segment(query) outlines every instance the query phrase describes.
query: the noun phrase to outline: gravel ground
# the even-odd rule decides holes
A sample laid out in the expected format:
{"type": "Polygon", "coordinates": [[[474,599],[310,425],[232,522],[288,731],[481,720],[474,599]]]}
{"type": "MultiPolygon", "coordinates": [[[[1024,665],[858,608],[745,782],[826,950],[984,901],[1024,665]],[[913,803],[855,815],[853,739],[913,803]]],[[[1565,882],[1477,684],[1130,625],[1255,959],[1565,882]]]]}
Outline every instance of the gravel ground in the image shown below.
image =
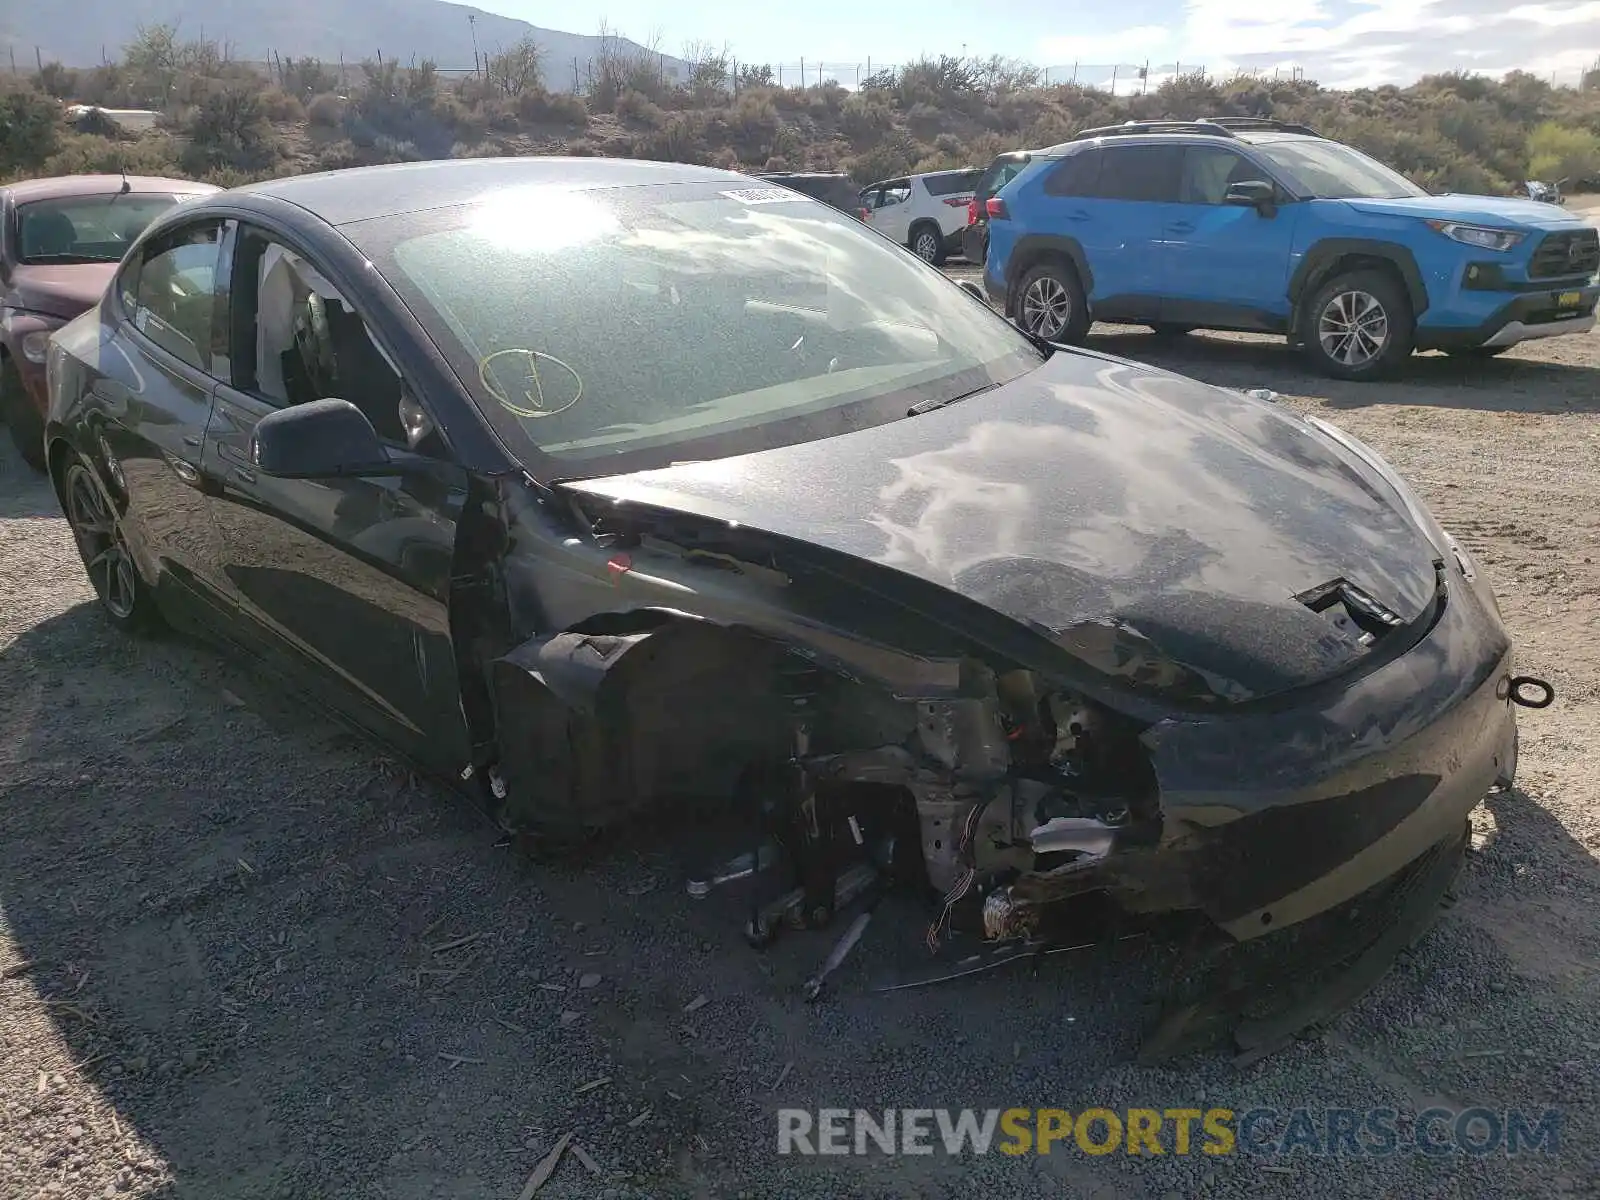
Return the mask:
{"type": "Polygon", "coordinates": [[[824,935],[797,936],[760,956],[744,947],[728,908],[684,901],[672,847],[625,844],[583,868],[534,866],[512,855],[469,808],[200,645],[118,637],[97,615],[52,494],[5,449],[0,462],[0,1196],[515,1197],[543,1153],[571,1130],[599,1169],[591,1176],[570,1153],[540,1196],[960,1197],[1473,1197],[1599,1195],[1600,989],[1596,975],[1600,658],[1593,635],[1600,573],[1600,336],[1565,339],[1484,364],[1418,357],[1401,383],[1361,388],[1312,377],[1279,343],[1202,334],[1162,346],[1144,334],[1104,330],[1094,344],[1226,385],[1274,387],[1295,407],[1328,415],[1389,454],[1494,577],[1527,670],[1557,683],[1557,705],[1524,715],[1520,789],[1485,802],[1459,902],[1363,1003],[1327,1035],[1242,1072],[1216,1057],[1161,1071],[1130,1066],[1143,1004],[1168,960],[1144,947],[888,997],[865,990],[909,939],[904,913],[884,912],[823,1006],[804,1007],[795,990],[828,948],[824,935]],[[1560,1155],[1338,1160],[1104,1156],[781,1159],[774,1151],[776,1106],[1393,1107],[1408,1116],[1433,1105],[1565,1109],[1560,1155]]]}

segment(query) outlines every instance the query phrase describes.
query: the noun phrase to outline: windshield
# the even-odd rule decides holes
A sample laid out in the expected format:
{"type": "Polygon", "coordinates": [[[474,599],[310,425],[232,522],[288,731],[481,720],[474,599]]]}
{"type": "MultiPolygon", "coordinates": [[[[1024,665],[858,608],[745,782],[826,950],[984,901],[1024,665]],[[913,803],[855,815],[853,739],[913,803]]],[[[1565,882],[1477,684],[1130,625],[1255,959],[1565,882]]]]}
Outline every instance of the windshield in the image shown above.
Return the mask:
{"type": "Polygon", "coordinates": [[[541,188],[503,193],[481,204],[382,219],[383,245],[366,247],[445,351],[490,421],[517,451],[555,459],[555,477],[607,474],[766,449],[873,426],[1011,379],[1040,364],[1042,355],[1009,325],[936,271],[851,218],[786,188],[729,182],[581,191],[541,188]]]}
{"type": "Polygon", "coordinates": [[[1424,196],[1430,194],[1397,172],[1352,148],[1335,142],[1311,139],[1257,142],[1255,149],[1283,174],[1295,189],[1314,199],[1393,199],[1424,196]]]}
{"type": "Polygon", "coordinates": [[[130,245],[152,221],[180,199],[172,193],[114,193],[71,196],[37,200],[17,205],[16,216],[18,259],[23,264],[119,262],[130,245]]]}

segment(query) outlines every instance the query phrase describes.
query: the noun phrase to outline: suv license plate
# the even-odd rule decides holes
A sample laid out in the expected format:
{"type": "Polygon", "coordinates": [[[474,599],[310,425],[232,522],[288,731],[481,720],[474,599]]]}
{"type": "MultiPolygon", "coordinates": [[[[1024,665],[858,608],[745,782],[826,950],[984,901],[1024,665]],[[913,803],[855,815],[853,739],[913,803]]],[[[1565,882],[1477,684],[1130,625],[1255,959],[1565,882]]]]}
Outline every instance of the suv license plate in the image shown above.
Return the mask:
{"type": "Polygon", "coordinates": [[[1583,293],[1576,291],[1570,291],[1557,294],[1556,301],[1557,306],[1562,308],[1577,307],[1581,302],[1583,293]]]}

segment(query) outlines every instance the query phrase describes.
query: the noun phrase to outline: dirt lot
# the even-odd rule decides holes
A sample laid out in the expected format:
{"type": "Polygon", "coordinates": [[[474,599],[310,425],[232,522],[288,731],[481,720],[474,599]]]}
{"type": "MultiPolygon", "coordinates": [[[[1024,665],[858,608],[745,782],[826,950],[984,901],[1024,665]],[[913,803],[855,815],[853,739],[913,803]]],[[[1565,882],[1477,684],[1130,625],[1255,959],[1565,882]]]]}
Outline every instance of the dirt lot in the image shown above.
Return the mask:
{"type": "Polygon", "coordinates": [[[743,947],[732,912],[683,901],[678,863],[661,846],[625,845],[587,871],[532,866],[512,856],[468,808],[198,645],[119,638],[96,615],[53,497],[5,451],[0,481],[0,1196],[515,1197],[541,1155],[571,1130],[599,1168],[593,1176],[570,1153],[541,1196],[698,1196],[1451,1197],[1600,1195],[1599,819],[1600,656],[1594,639],[1600,575],[1600,334],[1559,341],[1482,364],[1425,356],[1394,386],[1336,385],[1308,374],[1279,343],[1199,335],[1165,348],[1136,332],[1095,344],[1230,386],[1268,386],[1347,427],[1391,456],[1493,576],[1528,670],[1556,682],[1557,705],[1524,715],[1520,789],[1479,809],[1484,844],[1443,922],[1333,1034],[1242,1072],[1215,1058],[1164,1071],[1129,1066],[1141,1008],[1165,961],[1148,948],[887,997],[865,990],[908,928],[885,913],[827,1004],[808,1009],[795,991],[826,950],[825,937],[797,937],[760,956],[743,947]],[[776,1106],[1393,1107],[1408,1115],[1434,1105],[1565,1109],[1558,1157],[1399,1157],[1342,1161],[1107,1157],[779,1159],[772,1112],[776,1106]]]}

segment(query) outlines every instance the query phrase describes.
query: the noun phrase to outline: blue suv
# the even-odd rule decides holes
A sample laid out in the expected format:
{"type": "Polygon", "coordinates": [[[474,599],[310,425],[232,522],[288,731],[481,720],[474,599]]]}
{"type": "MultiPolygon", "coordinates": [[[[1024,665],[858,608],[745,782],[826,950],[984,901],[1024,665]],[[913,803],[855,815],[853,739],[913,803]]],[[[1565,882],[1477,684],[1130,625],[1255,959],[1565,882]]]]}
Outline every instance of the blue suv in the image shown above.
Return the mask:
{"type": "Polygon", "coordinates": [[[1025,332],[1052,342],[1078,342],[1093,320],[1144,325],[1175,335],[1202,328],[1284,334],[1330,376],[1361,380],[1384,377],[1417,348],[1487,358],[1527,339],[1583,332],[1595,324],[1600,233],[1560,207],[1512,198],[1430,194],[1374,159],[1301,126],[1241,117],[1185,122],[1138,122],[1088,131],[1040,153],[988,202],[989,248],[984,289],[1025,332]]]}

